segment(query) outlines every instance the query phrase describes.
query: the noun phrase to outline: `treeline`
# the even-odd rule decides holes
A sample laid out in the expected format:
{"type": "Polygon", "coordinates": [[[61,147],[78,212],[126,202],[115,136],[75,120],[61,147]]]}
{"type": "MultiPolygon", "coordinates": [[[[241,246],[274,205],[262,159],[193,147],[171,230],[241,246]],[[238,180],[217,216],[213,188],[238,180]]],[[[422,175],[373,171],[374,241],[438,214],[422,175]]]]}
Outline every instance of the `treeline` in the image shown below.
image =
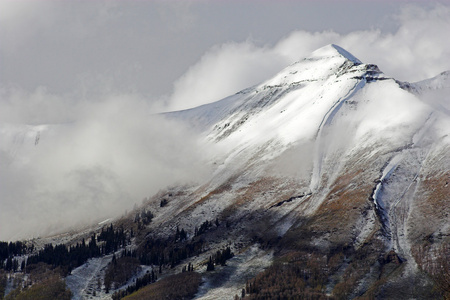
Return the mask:
{"type": "MultiPolygon", "coordinates": [[[[183,260],[193,256],[198,255],[204,251],[204,240],[199,237],[211,228],[214,223],[211,221],[206,220],[198,227],[200,228],[195,227],[194,232],[194,237],[190,240],[188,240],[187,232],[182,228],[177,227],[174,235],[171,235],[165,239],[147,237],[146,240],[141,243],[137,250],[137,256],[141,264],[146,265],[168,265],[172,268],[183,260]]],[[[218,227],[220,222],[216,219],[215,224],[218,227]]]]}
{"type": "MultiPolygon", "coordinates": [[[[141,289],[157,281],[157,274],[152,269],[151,273],[149,270],[143,277],[137,278],[134,284],[130,285],[125,289],[117,291],[112,295],[112,300],[119,300],[127,296],[132,294],[141,289]]],[[[173,281],[175,285],[175,281],[181,284],[180,286],[177,286],[177,288],[183,287],[189,283],[193,283],[198,287],[199,283],[197,280],[199,275],[193,271],[193,265],[189,262],[188,266],[184,266],[182,270],[182,275],[174,275],[167,277],[164,281],[169,281],[172,279],[178,279],[173,281]],[[181,277],[184,279],[180,281],[181,277]]],[[[167,293],[165,298],[171,299],[167,293]]],[[[185,299],[176,297],[175,299],[185,299]]],[[[187,293],[193,293],[192,292],[187,293]]]]}
{"type": "MultiPolygon", "coordinates": [[[[6,271],[11,271],[15,272],[19,270],[19,261],[13,257],[24,255],[34,250],[34,246],[31,246],[29,250],[25,243],[18,241],[16,242],[0,242],[0,269],[4,269],[6,271]]],[[[21,262],[22,270],[24,267],[24,262],[21,262]]]]}
{"type": "Polygon", "coordinates": [[[66,245],[62,244],[54,246],[50,244],[45,245],[37,254],[29,256],[26,262],[27,265],[36,264],[40,262],[46,263],[54,268],[60,267],[63,272],[63,275],[67,275],[75,268],[81,265],[90,258],[101,256],[101,247],[98,246],[95,236],[92,236],[88,244],[86,244],[84,238],[81,243],[77,243],[76,245],[68,247],[66,245]]]}
{"type": "MultiPolygon", "coordinates": [[[[175,233],[166,238],[152,238],[147,236],[145,240],[139,246],[136,250],[123,250],[121,258],[116,259],[114,256],[106,271],[104,281],[107,292],[113,283],[117,286],[123,285],[131,276],[135,272],[135,268],[129,267],[134,263],[128,263],[126,268],[122,266],[126,259],[136,260],[142,265],[149,265],[158,266],[158,273],[162,273],[163,266],[173,268],[182,261],[193,256],[198,255],[204,251],[204,240],[198,237],[200,235],[206,232],[214,223],[208,220],[201,224],[199,228],[195,227],[194,236],[191,240],[188,240],[188,235],[184,228],[177,227],[175,233]],[[118,280],[119,276],[127,274],[125,280],[118,280]]],[[[125,289],[117,291],[112,295],[113,300],[117,300],[131,294],[156,281],[158,277],[154,270],[137,279],[135,283],[130,285],[125,289]]],[[[218,252],[214,257],[218,264],[224,264],[227,259],[233,256],[229,247],[226,249],[218,252]]],[[[194,266],[190,263],[182,268],[182,273],[194,271],[194,266]]],[[[144,215],[136,213],[135,222],[141,222],[144,215]]],[[[215,223],[218,227],[219,225],[218,219],[215,223]]]]}
{"type": "MultiPolygon", "coordinates": [[[[147,236],[138,243],[138,248],[131,250],[126,248],[134,236],[133,227],[126,231],[123,227],[115,228],[112,224],[103,228],[98,234],[94,234],[88,239],[69,246],[62,244],[56,245],[48,244],[36,252],[33,245],[27,248],[26,244],[19,242],[12,243],[0,242],[0,267],[9,271],[17,271],[30,272],[37,265],[41,263],[49,265],[51,269],[56,271],[63,276],[67,276],[74,269],[84,264],[88,259],[103,256],[123,250],[120,259],[113,255],[113,259],[105,273],[104,282],[107,291],[118,288],[123,285],[136,274],[141,265],[153,265],[161,273],[163,268],[172,268],[187,258],[198,255],[205,251],[205,242],[202,236],[213,227],[218,227],[220,222],[216,221],[205,221],[195,228],[190,239],[186,230],[178,227],[174,233],[165,238],[147,236]]],[[[117,292],[114,297],[121,297],[128,295],[157,280],[156,272],[152,271],[138,279],[124,290],[117,292]]],[[[153,215],[150,211],[144,210],[135,215],[134,221],[138,224],[138,234],[141,227],[151,222],[153,215]]],[[[213,263],[217,265],[225,265],[226,260],[234,256],[229,247],[212,256],[213,263]]],[[[183,268],[182,272],[193,272],[194,266],[190,264],[183,268]]]]}
{"type": "MultiPolygon", "coordinates": [[[[28,249],[25,243],[19,241],[15,242],[1,242],[0,240],[0,260],[3,261],[9,257],[16,256],[18,256],[29,253],[27,251],[28,249]]],[[[30,248],[30,252],[32,252],[34,248],[33,244],[30,248]]]]}
{"type": "MultiPolygon", "coordinates": [[[[81,265],[91,258],[98,257],[114,252],[121,248],[126,246],[130,241],[132,233],[127,235],[122,228],[115,230],[112,224],[108,227],[102,230],[98,235],[92,235],[88,243],[84,239],[75,245],[68,246],[63,244],[56,245],[46,244],[43,249],[39,250],[36,254],[29,255],[27,259],[23,259],[20,265],[20,271],[26,271],[26,265],[37,264],[41,262],[45,263],[55,268],[60,267],[64,275],[68,274],[75,268],[81,265]]],[[[24,243],[20,242],[10,243],[0,242],[0,267],[6,270],[15,272],[19,270],[19,261],[15,257],[32,253],[34,250],[34,245],[28,248],[24,243]]]]}
{"type": "Polygon", "coordinates": [[[138,247],[137,252],[138,258],[141,264],[146,265],[170,265],[172,268],[183,260],[189,257],[200,254],[203,250],[204,243],[203,239],[193,240],[189,242],[181,243],[181,240],[175,236],[171,236],[166,239],[157,239],[149,238],[142,244],[138,247]]]}
{"type": "MultiPolygon", "coordinates": [[[[214,223],[210,221],[204,221],[199,228],[195,227],[194,236],[191,240],[187,240],[187,232],[182,228],[177,227],[175,233],[166,238],[155,238],[147,237],[136,250],[126,250],[122,252],[122,257],[110,263],[107,269],[117,269],[120,264],[120,260],[127,257],[138,259],[139,263],[143,265],[148,265],[159,266],[159,273],[162,273],[162,267],[165,266],[172,268],[187,258],[201,254],[204,250],[204,240],[198,236],[208,231],[212,227],[214,223]]],[[[126,289],[118,291],[113,294],[113,299],[117,300],[129,295],[147,285],[156,281],[157,277],[156,273],[152,269],[152,272],[145,275],[141,278],[136,279],[136,283],[127,287],[126,289]]],[[[214,256],[214,263],[222,265],[225,265],[226,260],[234,256],[229,247],[225,249],[217,252],[214,256]]],[[[193,265],[190,263],[182,268],[182,273],[192,273],[194,269],[193,265]]],[[[219,226],[218,220],[216,220],[214,225],[219,226]]],[[[105,277],[105,282],[110,281],[105,277]]],[[[109,276],[107,271],[105,275],[109,276]]]]}
{"type": "MultiPolygon", "coordinates": [[[[22,242],[18,241],[16,242],[0,242],[0,269],[4,269],[4,270],[9,272],[11,271],[15,272],[19,270],[19,261],[13,257],[23,255],[28,253],[28,250],[32,251],[33,248],[28,249],[26,245],[22,242]]],[[[22,262],[22,270],[24,267],[24,262],[22,262]]]]}
{"type": "Polygon", "coordinates": [[[27,261],[27,264],[35,264],[41,262],[48,264],[55,268],[57,267],[61,267],[65,275],[69,273],[75,268],[85,263],[88,259],[109,254],[116,251],[127,244],[129,240],[122,228],[115,230],[112,223],[106,230],[102,229],[101,233],[96,236],[93,234],[87,244],[83,238],[82,242],[69,247],[63,244],[53,246],[52,244],[48,244],[35,255],[30,256],[27,261]]]}
{"type": "Polygon", "coordinates": [[[225,266],[227,260],[235,256],[234,255],[233,251],[232,253],[230,247],[225,248],[227,249],[222,250],[218,250],[215,255],[214,260],[216,265],[220,265],[225,266]]]}
{"type": "MultiPolygon", "coordinates": [[[[27,248],[26,244],[22,242],[0,242],[0,269],[17,272],[19,270],[25,271],[27,265],[35,264],[42,262],[52,266],[53,268],[61,267],[64,275],[68,274],[75,268],[81,265],[91,258],[98,257],[112,253],[124,248],[131,243],[131,239],[134,235],[132,228],[127,234],[122,226],[116,230],[112,224],[107,227],[103,228],[99,234],[91,236],[88,242],[83,240],[75,245],[69,246],[62,244],[57,245],[47,244],[35,254],[31,254],[34,250],[34,244],[27,248]],[[21,264],[15,257],[24,255],[30,254],[27,259],[22,259],[21,264]]],[[[138,247],[136,251],[124,251],[125,256],[132,257],[136,257],[142,265],[170,265],[172,268],[183,260],[203,252],[204,242],[199,236],[209,230],[215,224],[211,221],[204,221],[199,228],[195,227],[193,240],[189,241],[187,232],[182,228],[177,228],[175,234],[165,239],[157,238],[159,239],[148,238],[138,247]]],[[[135,222],[147,225],[153,218],[151,211],[143,210],[135,215],[135,222]]],[[[218,219],[214,223],[219,226],[218,219]]]]}
{"type": "MultiPolygon", "coordinates": [[[[124,250],[121,257],[117,259],[114,255],[112,260],[108,265],[104,280],[107,293],[111,287],[111,283],[115,283],[116,287],[120,286],[126,283],[133,274],[135,274],[137,269],[132,267],[137,262],[144,265],[154,265],[159,266],[158,274],[162,274],[162,266],[166,265],[172,268],[186,258],[199,254],[203,249],[203,240],[192,241],[186,243],[186,234],[184,230],[177,227],[175,235],[170,236],[166,239],[155,239],[147,238],[146,242],[137,251],[133,250],[124,250]],[[180,244],[185,241],[184,245],[180,244]],[[122,276],[122,280],[118,279],[122,276]]],[[[157,281],[158,276],[153,268],[152,271],[148,271],[144,276],[136,279],[135,283],[130,285],[125,289],[117,291],[111,296],[115,300],[119,300],[157,281]]],[[[194,271],[194,267],[190,262],[187,266],[183,266],[182,273],[194,271]]],[[[226,256],[227,250],[218,251],[219,260],[226,256]]]]}
{"type": "Polygon", "coordinates": [[[114,228],[112,224],[105,230],[102,227],[102,231],[98,234],[97,239],[98,242],[104,242],[101,247],[101,254],[108,254],[114,252],[123,247],[124,247],[130,243],[131,238],[133,234],[131,230],[128,238],[122,227],[116,230],[114,228]]]}

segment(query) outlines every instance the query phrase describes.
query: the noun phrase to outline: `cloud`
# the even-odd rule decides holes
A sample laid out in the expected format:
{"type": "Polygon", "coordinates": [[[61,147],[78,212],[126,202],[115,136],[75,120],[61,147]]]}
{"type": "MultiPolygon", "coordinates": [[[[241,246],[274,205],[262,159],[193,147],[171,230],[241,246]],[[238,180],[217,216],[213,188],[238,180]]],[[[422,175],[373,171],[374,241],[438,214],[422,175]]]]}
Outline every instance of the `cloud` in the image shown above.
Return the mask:
{"type": "Polygon", "coordinates": [[[384,34],[377,30],[366,32],[357,32],[348,34],[340,39],[342,46],[346,47],[363,61],[377,64],[386,74],[401,80],[412,82],[432,77],[443,71],[450,69],[450,42],[446,37],[450,29],[450,7],[439,4],[430,9],[426,9],[415,6],[405,6],[398,17],[400,28],[393,34],[384,34]]]}
{"type": "Polygon", "coordinates": [[[47,88],[41,86],[37,88],[31,93],[17,87],[8,86],[0,88],[0,118],[2,122],[11,123],[36,124],[61,123],[73,121],[83,103],[72,101],[68,95],[64,96],[48,92],[47,88]]]}
{"type": "Polygon", "coordinates": [[[412,5],[405,6],[396,18],[399,23],[399,29],[394,33],[384,33],[377,29],[353,32],[344,35],[331,31],[318,32],[294,31],[274,45],[257,46],[249,40],[242,43],[226,43],[212,48],[202,58],[174,83],[174,90],[168,101],[170,109],[187,108],[215,101],[273,76],[278,71],[290,64],[306,56],[319,47],[332,43],[337,44],[344,48],[366,63],[377,64],[384,73],[397,79],[412,82],[432,77],[445,70],[450,69],[450,42],[447,37],[450,27],[450,6],[437,4],[429,8],[425,8],[412,5]]]}
{"type": "Polygon", "coordinates": [[[169,109],[173,110],[188,108],[206,103],[212,102],[248,87],[266,78],[267,74],[272,74],[279,70],[279,67],[285,63],[284,58],[270,50],[272,49],[256,47],[250,40],[243,43],[228,43],[214,47],[205,54],[198,63],[193,66],[178,80],[174,84],[174,92],[170,98],[169,109]]]}
{"type": "MultiPolygon", "coordinates": [[[[203,180],[209,173],[207,162],[208,150],[184,125],[155,114],[144,100],[132,95],[113,94],[94,101],[77,103],[65,102],[54,95],[48,94],[42,89],[31,95],[16,92],[8,110],[16,123],[0,123],[0,206],[0,240],[22,238],[69,229],[73,226],[82,225],[123,214],[126,209],[130,209],[144,198],[152,195],[160,189],[171,185],[192,183],[203,180]],[[34,102],[29,111],[24,110],[25,98],[34,102]],[[42,124],[42,120],[53,120],[54,124],[42,124]],[[74,111],[64,113],[64,108],[74,111]],[[42,125],[22,125],[28,123],[42,125]],[[13,108],[19,108],[17,113],[13,108]],[[64,120],[68,122],[55,123],[64,120]]],[[[3,104],[0,111],[6,108],[3,104]]]]}

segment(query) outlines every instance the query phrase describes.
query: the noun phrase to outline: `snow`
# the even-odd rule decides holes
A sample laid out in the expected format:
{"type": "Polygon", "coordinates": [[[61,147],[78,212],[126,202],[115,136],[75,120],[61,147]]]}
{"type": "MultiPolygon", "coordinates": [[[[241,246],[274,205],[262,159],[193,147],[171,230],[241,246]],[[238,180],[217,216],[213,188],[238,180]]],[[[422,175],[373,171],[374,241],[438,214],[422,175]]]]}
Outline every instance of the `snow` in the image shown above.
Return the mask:
{"type": "Polygon", "coordinates": [[[102,295],[98,288],[98,279],[103,283],[103,278],[104,270],[112,258],[112,255],[108,255],[103,257],[90,259],[86,263],[79,267],[73,270],[70,275],[66,277],[66,283],[68,288],[72,291],[73,295],[73,300],[91,299],[94,297],[92,296],[94,289],[98,295],[97,299],[98,298],[103,299],[110,299],[110,295],[102,295]]]}
{"type": "Polygon", "coordinates": [[[413,86],[422,92],[426,92],[427,90],[448,89],[450,88],[450,70],[441,73],[438,75],[432,78],[417,82],[412,84],[413,86]]]}
{"type": "Polygon", "coordinates": [[[222,267],[218,266],[216,268],[217,270],[210,273],[205,273],[203,278],[204,280],[197,294],[194,298],[198,300],[231,299],[236,295],[241,295],[241,291],[245,286],[246,281],[251,279],[266,268],[270,266],[273,257],[273,253],[264,251],[259,249],[258,245],[254,245],[244,252],[235,256],[227,261],[227,265],[222,267]]]}
{"type": "MultiPolygon", "coordinates": [[[[439,152],[450,144],[448,101],[422,98],[401,88],[395,80],[387,77],[373,65],[364,64],[348,52],[336,45],[329,45],[315,51],[308,57],[286,68],[270,79],[217,102],[182,111],[165,113],[167,117],[188,123],[207,144],[213,154],[208,161],[213,169],[212,175],[201,184],[173,187],[145,203],[155,216],[149,228],[162,235],[173,233],[177,225],[190,232],[205,220],[214,220],[226,207],[237,206],[233,218],[244,219],[252,213],[261,211],[261,215],[273,213],[274,232],[281,237],[303,215],[314,214],[329,194],[342,171],[343,166],[355,161],[362,162],[376,161],[377,165],[370,180],[378,179],[372,195],[373,204],[367,214],[358,220],[354,231],[356,247],[360,246],[376,227],[377,217],[376,210],[381,213],[386,233],[386,245],[409,259],[410,243],[407,238],[407,221],[414,203],[416,188],[423,172],[423,162],[435,152],[439,152]],[[272,208],[273,204],[300,195],[305,196],[272,208]],[[163,197],[168,199],[168,204],[161,208],[158,201],[163,197]],[[268,179],[261,187],[257,187],[258,180],[268,179]]],[[[195,298],[200,299],[231,298],[240,291],[247,280],[271,264],[273,254],[260,249],[255,245],[228,261],[228,265],[213,272],[204,274],[204,282],[195,298]]],[[[29,151],[42,142],[49,127],[3,126],[0,130],[3,149],[14,159],[9,163],[21,163],[28,159],[29,151]]],[[[92,291],[111,256],[90,260],[67,277],[67,284],[75,294],[74,299],[84,299],[92,296],[92,291]]],[[[412,85],[423,95],[430,92],[446,90],[449,76],[448,71],[435,78],[412,85]]],[[[375,168],[361,162],[358,168],[375,168]]],[[[205,257],[195,257],[196,267],[205,257]]],[[[240,243],[240,237],[235,237],[233,242],[240,243]]],[[[97,224],[107,224],[109,218],[97,224]]],[[[222,241],[214,247],[230,241],[222,241]]],[[[100,293],[99,297],[108,297],[100,293]]]]}
{"type": "Polygon", "coordinates": [[[97,224],[99,225],[103,225],[111,221],[111,219],[109,218],[107,219],[102,221],[97,224]]]}
{"type": "Polygon", "coordinates": [[[402,159],[402,154],[397,154],[391,159],[386,167],[382,170],[382,174],[381,178],[380,178],[372,197],[374,203],[377,209],[381,209],[381,210],[385,209],[385,205],[383,203],[381,199],[381,195],[383,187],[384,182],[387,181],[397,167],[399,163],[402,159]]]}
{"type": "MultiPolygon", "coordinates": [[[[112,288],[108,294],[105,293],[105,288],[103,282],[105,271],[107,266],[111,261],[113,254],[101,257],[89,259],[85,264],[73,270],[70,275],[66,277],[66,281],[67,287],[73,292],[73,300],[86,299],[110,299],[115,290],[112,288]],[[92,296],[95,290],[96,296],[92,296]]],[[[121,289],[123,289],[134,283],[136,279],[145,275],[147,271],[152,271],[152,266],[141,266],[139,271],[132,277],[128,281],[121,289]]],[[[120,251],[115,253],[119,258],[120,254],[120,251]]]]}
{"type": "Polygon", "coordinates": [[[314,165],[310,186],[311,191],[316,191],[319,185],[322,166],[323,154],[322,136],[323,128],[330,125],[334,117],[345,102],[357,93],[361,89],[365,86],[367,80],[363,79],[355,82],[354,86],[348,90],[347,94],[333,104],[329,110],[324,116],[319,126],[317,137],[314,165]]]}
{"type": "MultiPolygon", "coordinates": [[[[274,167],[264,169],[263,165],[273,166],[272,162],[287,160],[287,153],[299,145],[313,144],[312,165],[304,163],[296,173],[309,174],[309,189],[313,194],[308,204],[291,208],[295,211],[303,209],[303,213],[312,214],[320,205],[331,188],[326,186],[332,184],[340,175],[342,166],[356,154],[365,151],[368,156],[386,153],[380,160],[385,160],[385,166],[382,170],[372,196],[376,209],[383,210],[387,230],[391,230],[392,214],[405,192],[411,190],[413,185],[409,180],[406,185],[392,182],[392,175],[405,164],[412,168],[417,168],[415,149],[408,149],[412,145],[423,148],[423,139],[431,134],[436,134],[446,140],[449,121],[445,114],[445,103],[431,104],[411,93],[400,88],[398,82],[385,76],[376,66],[364,64],[348,52],[336,45],[328,45],[314,52],[311,56],[288,67],[267,81],[218,102],[183,112],[173,113],[175,117],[195,121],[202,120],[202,132],[211,144],[221,149],[213,159],[219,162],[209,184],[212,189],[223,183],[236,174],[241,174],[239,180],[244,181],[248,178],[255,179],[274,174],[274,167]]],[[[357,244],[362,243],[374,228],[377,217],[374,212],[369,212],[367,218],[360,219],[361,225],[357,233],[357,244]]],[[[445,88],[448,73],[443,73],[431,83],[425,82],[416,84],[417,88],[426,86],[439,89],[445,88]]],[[[256,197],[251,204],[245,204],[245,210],[264,205],[267,200],[262,197],[256,197]]],[[[281,234],[290,227],[290,221],[279,225],[281,234]]],[[[299,152],[295,160],[310,159],[307,155],[299,152]]],[[[297,178],[301,183],[306,178],[297,178]]],[[[291,205],[283,205],[284,210],[291,205]]],[[[214,211],[220,210],[218,206],[214,211]]]]}
{"type": "Polygon", "coordinates": [[[332,123],[337,117],[337,123],[348,122],[347,128],[350,132],[340,132],[346,128],[340,127],[339,135],[354,134],[350,147],[364,147],[367,140],[390,127],[387,138],[400,145],[416,128],[402,128],[404,123],[420,124],[420,120],[423,116],[424,105],[410,94],[400,89],[394,80],[388,80],[374,65],[366,65],[341,48],[335,45],[328,45],[314,52],[311,56],[288,67],[270,79],[256,86],[220,101],[185,111],[171,113],[172,117],[187,120],[202,131],[211,145],[222,150],[214,157],[214,161],[220,161],[213,178],[219,184],[218,176],[226,177],[241,169],[251,161],[269,161],[277,158],[294,145],[316,140],[314,167],[309,189],[316,190],[320,184],[320,179],[323,173],[323,163],[330,153],[337,149],[329,149],[329,134],[322,134],[325,127],[336,128],[332,123]],[[378,93],[379,89],[386,89],[384,93],[378,93]]]}
{"type": "Polygon", "coordinates": [[[331,44],[331,47],[335,49],[341,55],[347,59],[355,63],[356,64],[362,64],[362,62],[350,53],[344,49],[339,46],[335,45],[336,44],[331,44]]]}

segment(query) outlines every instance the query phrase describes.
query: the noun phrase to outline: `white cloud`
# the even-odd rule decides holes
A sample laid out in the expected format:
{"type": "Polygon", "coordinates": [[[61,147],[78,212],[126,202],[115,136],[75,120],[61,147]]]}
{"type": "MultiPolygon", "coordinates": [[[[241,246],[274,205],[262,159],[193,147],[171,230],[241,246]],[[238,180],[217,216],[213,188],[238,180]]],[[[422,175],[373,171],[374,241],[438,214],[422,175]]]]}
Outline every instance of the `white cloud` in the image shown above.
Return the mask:
{"type": "Polygon", "coordinates": [[[170,98],[169,109],[184,109],[215,101],[221,98],[237,92],[266,78],[267,74],[272,74],[278,71],[281,65],[286,63],[283,57],[268,48],[260,47],[256,47],[250,40],[243,43],[228,43],[214,47],[205,54],[198,63],[193,66],[178,80],[174,83],[174,92],[170,98]]]}
{"type": "MultiPolygon", "coordinates": [[[[73,226],[119,215],[146,197],[169,185],[191,183],[206,177],[209,171],[207,164],[207,149],[184,125],[154,114],[143,99],[132,95],[112,94],[96,101],[82,102],[75,105],[71,102],[67,103],[55,96],[47,94],[45,90],[39,90],[31,96],[22,91],[16,98],[23,97],[6,109],[17,123],[0,124],[0,203],[0,240],[28,237],[33,235],[69,229],[73,226]],[[31,126],[21,124],[35,122],[41,122],[46,119],[56,121],[68,121],[60,124],[31,126]],[[29,111],[25,109],[25,98],[34,102],[29,111]]],[[[6,110],[3,104],[0,110],[6,110]]]]}
{"type": "Polygon", "coordinates": [[[387,74],[401,80],[413,82],[435,76],[442,71],[450,69],[450,40],[446,37],[450,31],[450,6],[438,5],[428,10],[415,6],[406,6],[398,17],[401,27],[393,34],[383,34],[377,30],[366,32],[356,32],[342,37],[340,41],[342,45],[365,62],[378,64],[381,69],[387,74]]]}

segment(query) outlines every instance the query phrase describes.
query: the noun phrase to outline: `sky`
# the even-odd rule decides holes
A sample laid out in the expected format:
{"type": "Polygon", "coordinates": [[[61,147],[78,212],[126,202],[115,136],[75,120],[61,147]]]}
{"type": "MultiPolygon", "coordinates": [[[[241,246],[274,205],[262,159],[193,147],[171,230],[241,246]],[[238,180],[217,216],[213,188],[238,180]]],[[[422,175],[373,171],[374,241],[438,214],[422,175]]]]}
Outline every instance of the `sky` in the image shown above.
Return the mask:
{"type": "Polygon", "coordinates": [[[377,64],[384,73],[399,80],[412,82],[426,79],[450,69],[450,1],[339,1],[335,0],[269,1],[244,0],[222,1],[201,0],[191,1],[129,1],[0,0],[0,123],[2,127],[0,161],[2,170],[0,176],[0,239],[25,236],[26,228],[12,234],[10,215],[28,227],[43,220],[55,219],[58,211],[60,223],[67,217],[59,211],[70,208],[76,216],[89,215],[89,221],[100,215],[105,217],[123,210],[166,185],[192,178],[192,170],[200,177],[208,173],[208,168],[199,167],[198,160],[205,156],[198,143],[183,126],[157,117],[154,113],[189,108],[215,101],[269,78],[285,67],[303,58],[316,49],[331,43],[341,46],[365,63],[377,64]],[[24,124],[36,126],[50,124],[60,128],[54,136],[49,135],[47,145],[43,136],[40,150],[21,160],[12,160],[12,131],[4,128],[23,128],[24,124]]]}
{"type": "Polygon", "coordinates": [[[303,1],[123,1],[0,0],[0,83],[6,95],[20,91],[33,95],[39,91],[66,98],[71,95],[73,101],[111,93],[134,94],[142,97],[150,103],[162,105],[158,109],[176,109],[194,106],[201,102],[211,102],[265,79],[319,47],[329,43],[338,44],[365,62],[379,64],[381,69],[400,80],[414,81],[433,76],[450,67],[448,60],[449,46],[444,34],[449,32],[449,1],[339,1],[333,0],[303,1]],[[187,93],[202,99],[201,101],[181,99],[187,93]],[[221,85],[217,93],[211,92],[217,85],[221,85]],[[210,85],[202,96],[203,85],[210,85]],[[219,64],[227,59],[226,66],[219,64]]]}

